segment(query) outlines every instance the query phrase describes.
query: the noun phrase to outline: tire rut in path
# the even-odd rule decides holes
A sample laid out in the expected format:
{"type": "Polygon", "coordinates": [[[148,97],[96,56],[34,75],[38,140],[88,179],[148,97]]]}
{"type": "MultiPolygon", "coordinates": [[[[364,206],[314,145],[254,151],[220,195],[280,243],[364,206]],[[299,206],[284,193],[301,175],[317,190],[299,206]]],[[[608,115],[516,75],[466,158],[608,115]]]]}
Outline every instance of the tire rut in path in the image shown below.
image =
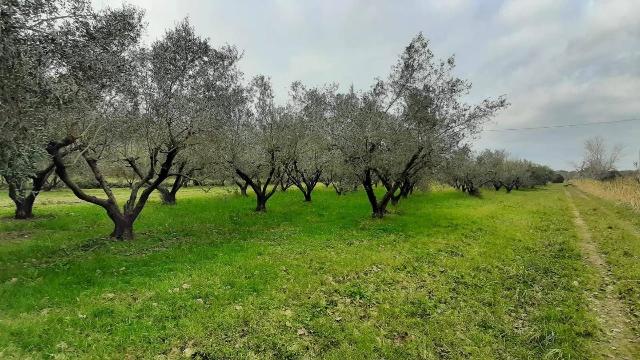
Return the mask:
{"type": "Polygon", "coordinates": [[[609,272],[607,264],[598,251],[587,226],[573,200],[571,192],[564,189],[580,239],[579,245],[583,256],[590,266],[596,269],[602,280],[602,285],[598,291],[598,296],[589,295],[589,299],[606,334],[604,341],[600,342],[600,355],[606,358],[619,359],[634,359],[638,352],[639,339],[634,333],[629,325],[629,317],[624,304],[616,297],[613,286],[614,282],[609,272]]]}

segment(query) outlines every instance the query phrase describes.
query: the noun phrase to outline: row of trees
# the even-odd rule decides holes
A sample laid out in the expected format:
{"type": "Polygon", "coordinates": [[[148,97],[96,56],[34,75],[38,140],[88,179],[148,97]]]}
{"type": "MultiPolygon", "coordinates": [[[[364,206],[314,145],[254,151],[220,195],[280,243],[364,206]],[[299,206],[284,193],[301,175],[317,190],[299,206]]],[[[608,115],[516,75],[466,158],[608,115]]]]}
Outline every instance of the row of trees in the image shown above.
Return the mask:
{"type": "Polygon", "coordinates": [[[549,167],[537,164],[527,160],[517,159],[512,159],[505,150],[485,150],[477,154],[473,152],[467,146],[455,151],[453,156],[449,157],[440,179],[453,187],[474,196],[480,195],[480,188],[488,187],[498,191],[504,188],[508,193],[515,189],[530,188],[540,185],[544,185],[550,182],[563,182],[564,178],[549,167]]]}
{"type": "MultiPolygon", "coordinates": [[[[188,181],[234,181],[243,189],[251,188],[256,195],[256,211],[263,211],[278,187],[296,186],[308,202],[317,183],[331,184],[339,194],[358,185],[364,189],[374,217],[383,217],[389,204],[409,195],[417,184],[441,175],[468,152],[466,143],[498,111],[508,106],[503,96],[469,105],[463,101],[472,84],[454,75],[455,59],[438,60],[430,50],[428,41],[420,33],[406,47],[386,78],[376,80],[369,90],[339,90],[338,84],[309,88],[298,82],[292,84],[287,104],[276,104],[269,77],[257,76],[246,81],[238,66],[241,54],[234,46],[213,47],[208,39],[198,36],[186,20],[166,32],[164,37],[145,47],[140,41],[143,19],[141,11],[131,6],[95,12],[86,0],[40,2],[9,0],[1,4],[0,101],[2,116],[0,168],[16,206],[16,218],[29,217],[36,196],[53,173],[80,199],[103,208],[115,225],[111,235],[120,240],[133,238],[133,225],[154,191],[160,192],[167,203],[175,203],[176,192],[188,181]],[[129,195],[122,204],[113,192],[114,177],[128,180],[129,195]],[[78,182],[79,177],[91,177],[105,195],[91,196],[78,182]]],[[[501,179],[503,186],[512,186],[507,178],[501,179]]]]}

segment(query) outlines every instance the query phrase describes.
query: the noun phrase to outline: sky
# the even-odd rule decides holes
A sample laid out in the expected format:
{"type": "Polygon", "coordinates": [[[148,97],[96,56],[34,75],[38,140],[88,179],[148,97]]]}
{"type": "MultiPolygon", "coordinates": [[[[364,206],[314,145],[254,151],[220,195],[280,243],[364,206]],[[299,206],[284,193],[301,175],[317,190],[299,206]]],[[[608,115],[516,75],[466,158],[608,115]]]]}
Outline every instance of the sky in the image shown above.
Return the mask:
{"type": "MultiPolygon", "coordinates": [[[[640,119],[640,0],[337,0],[235,0],[93,0],[95,8],[118,7],[124,2],[143,8],[146,12],[147,28],[144,41],[149,43],[161,37],[166,30],[187,16],[199,35],[209,38],[214,47],[230,43],[244,52],[240,67],[247,77],[262,73],[272,79],[277,101],[286,101],[290,83],[298,80],[309,86],[338,83],[343,90],[352,85],[357,89],[369,89],[376,77],[385,78],[399,55],[414,36],[421,32],[428,38],[435,54],[442,59],[455,54],[457,64],[456,75],[471,81],[474,86],[465,100],[472,103],[487,98],[505,95],[511,105],[486,125],[486,129],[493,130],[640,119]]],[[[475,149],[506,149],[513,157],[524,158],[559,169],[572,169],[581,158],[584,140],[599,135],[611,146],[620,144],[624,149],[617,167],[629,170],[640,157],[640,120],[588,126],[507,131],[483,131],[474,142],[475,149]]]]}

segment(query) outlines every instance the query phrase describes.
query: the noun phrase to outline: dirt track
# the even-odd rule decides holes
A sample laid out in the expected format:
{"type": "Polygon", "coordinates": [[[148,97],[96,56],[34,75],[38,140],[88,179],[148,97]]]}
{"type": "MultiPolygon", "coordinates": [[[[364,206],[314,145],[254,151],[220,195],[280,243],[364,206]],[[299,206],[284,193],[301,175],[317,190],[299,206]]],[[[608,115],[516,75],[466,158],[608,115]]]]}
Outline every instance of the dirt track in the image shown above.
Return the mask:
{"type": "MultiPolygon", "coordinates": [[[[580,239],[579,245],[585,261],[596,270],[601,277],[601,285],[596,294],[589,294],[589,299],[605,332],[605,338],[600,347],[600,353],[604,358],[621,359],[633,359],[634,350],[638,345],[638,340],[629,325],[628,313],[623,302],[614,295],[613,288],[613,280],[610,274],[607,263],[599,252],[590,232],[573,200],[572,191],[565,190],[568,201],[580,239]]],[[[580,191],[579,195],[585,196],[580,191]]]]}

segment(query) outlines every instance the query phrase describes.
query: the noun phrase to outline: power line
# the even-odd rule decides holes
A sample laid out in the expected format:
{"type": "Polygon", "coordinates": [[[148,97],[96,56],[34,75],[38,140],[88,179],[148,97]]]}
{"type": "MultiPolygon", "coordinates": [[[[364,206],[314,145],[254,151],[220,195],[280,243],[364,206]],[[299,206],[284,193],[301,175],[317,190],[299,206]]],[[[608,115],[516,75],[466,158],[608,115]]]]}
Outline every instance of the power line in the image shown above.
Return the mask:
{"type": "Polygon", "coordinates": [[[607,124],[620,123],[627,122],[640,121],[640,118],[634,118],[630,119],[626,119],[609,121],[594,122],[586,123],[564,124],[560,125],[553,125],[533,127],[512,128],[496,129],[485,129],[482,131],[489,132],[495,132],[512,131],[527,130],[548,129],[559,128],[576,127],[596,125],[607,124]]]}

